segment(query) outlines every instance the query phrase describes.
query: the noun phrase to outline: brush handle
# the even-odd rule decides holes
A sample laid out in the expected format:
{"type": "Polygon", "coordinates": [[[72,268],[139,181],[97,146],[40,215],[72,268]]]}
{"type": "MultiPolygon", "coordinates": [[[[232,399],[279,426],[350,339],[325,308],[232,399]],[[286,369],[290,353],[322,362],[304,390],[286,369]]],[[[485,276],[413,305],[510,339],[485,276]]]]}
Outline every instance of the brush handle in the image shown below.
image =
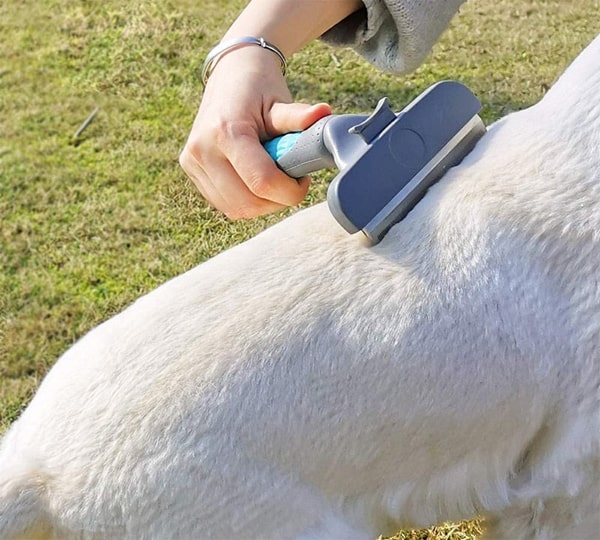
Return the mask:
{"type": "Polygon", "coordinates": [[[324,144],[323,131],[331,116],[327,116],[321,119],[304,131],[288,133],[264,143],[264,148],[283,171],[293,178],[300,178],[318,170],[335,167],[335,163],[329,151],[324,144]]]}

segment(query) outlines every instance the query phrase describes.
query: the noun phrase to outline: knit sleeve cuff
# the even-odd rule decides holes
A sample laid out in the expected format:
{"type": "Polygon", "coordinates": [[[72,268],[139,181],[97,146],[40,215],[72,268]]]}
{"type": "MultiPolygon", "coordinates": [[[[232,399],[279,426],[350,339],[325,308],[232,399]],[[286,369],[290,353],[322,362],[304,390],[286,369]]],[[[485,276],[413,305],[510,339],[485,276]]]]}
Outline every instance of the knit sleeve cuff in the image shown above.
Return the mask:
{"type": "Polygon", "coordinates": [[[321,36],[325,41],[333,45],[350,46],[367,60],[382,70],[400,73],[406,73],[415,69],[421,64],[460,6],[466,0],[363,0],[364,8],[345,19],[321,36]]]}

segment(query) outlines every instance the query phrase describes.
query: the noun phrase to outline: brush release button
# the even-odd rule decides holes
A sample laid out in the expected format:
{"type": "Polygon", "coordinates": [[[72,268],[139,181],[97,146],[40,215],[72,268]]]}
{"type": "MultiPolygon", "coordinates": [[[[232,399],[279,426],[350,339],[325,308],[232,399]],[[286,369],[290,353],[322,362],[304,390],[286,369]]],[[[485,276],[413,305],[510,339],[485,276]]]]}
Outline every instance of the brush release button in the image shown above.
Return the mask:
{"type": "Polygon", "coordinates": [[[424,164],[423,161],[426,154],[426,146],[424,141],[418,133],[409,129],[400,129],[390,134],[389,141],[389,149],[396,162],[409,168],[420,170],[424,164]]]}
{"type": "Polygon", "coordinates": [[[366,144],[371,144],[384,130],[389,124],[396,120],[396,116],[390,106],[388,98],[384,96],[378,103],[374,112],[363,121],[357,125],[350,128],[349,133],[358,135],[363,139],[366,144]]]}

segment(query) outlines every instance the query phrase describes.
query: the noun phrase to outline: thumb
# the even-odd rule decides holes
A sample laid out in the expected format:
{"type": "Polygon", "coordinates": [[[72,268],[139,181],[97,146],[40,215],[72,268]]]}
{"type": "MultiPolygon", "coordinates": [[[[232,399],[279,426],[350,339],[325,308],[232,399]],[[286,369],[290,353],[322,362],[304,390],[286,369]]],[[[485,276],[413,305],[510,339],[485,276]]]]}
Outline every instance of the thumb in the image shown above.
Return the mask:
{"type": "Polygon", "coordinates": [[[269,133],[273,136],[295,131],[301,131],[307,128],[323,117],[331,114],[331,107],[325,103],[311,105],[299,103],[284,103],[278,102],[273,104],[269,112],[269,118],[266,119],[269,133]]]}

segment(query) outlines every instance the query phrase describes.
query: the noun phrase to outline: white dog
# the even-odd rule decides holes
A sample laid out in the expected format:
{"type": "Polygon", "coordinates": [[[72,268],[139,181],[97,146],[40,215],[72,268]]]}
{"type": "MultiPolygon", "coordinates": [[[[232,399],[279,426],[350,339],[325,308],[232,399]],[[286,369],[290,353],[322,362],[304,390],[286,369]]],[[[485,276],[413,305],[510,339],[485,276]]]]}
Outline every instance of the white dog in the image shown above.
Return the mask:
{"type": "Polygon", "coordinates": [[[323,205],[308,209],[160,287],[80,340],[56,363],[29,406],[3,440],[0,456],[0,537],[105,539],[369,539],[403,525],[420,525],[485,515],[491,536],[509,539],[590,539],[599,537],[600,245],[600,36],[586,49],[539,104],[497,122],[462,164],[449,172],[376,248],[344,233],[323,205]]]}

